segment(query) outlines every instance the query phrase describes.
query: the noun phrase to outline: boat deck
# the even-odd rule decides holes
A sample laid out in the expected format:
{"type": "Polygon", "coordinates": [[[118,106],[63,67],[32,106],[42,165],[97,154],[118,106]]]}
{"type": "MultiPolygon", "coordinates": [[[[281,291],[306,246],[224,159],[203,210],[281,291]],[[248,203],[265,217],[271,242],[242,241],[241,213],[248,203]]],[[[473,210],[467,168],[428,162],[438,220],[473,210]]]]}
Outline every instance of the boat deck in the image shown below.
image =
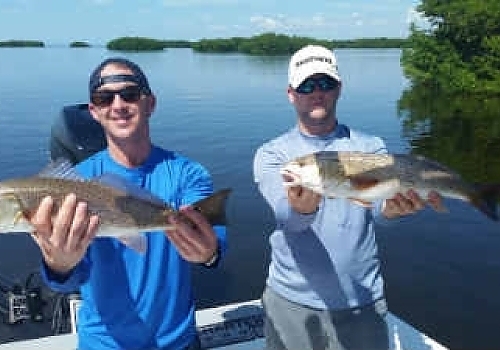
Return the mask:
{"type": "MultiPolygon", "coordinates": [[[[263,331],[263,311],[259,299],[246,302],[231,304],[213,308],[198,310],[196,314],[197,326],[203,349],[234,350],[247,350],[262,349],[264,344],[263,331]]],[[[390,336],[390,350],[445,350],[448,349],[389,312],[387,319],[390,336]]],[[[56,350],[76,350],[77,343],[75,327],[73,332],[66,334],[22,341],[17,341],[0,345],[0,350],[29,350],[37,348],[56,350]]],[[[77,302],[72,304],[72,313],[73,317],[78,306],[77,302]]]]}

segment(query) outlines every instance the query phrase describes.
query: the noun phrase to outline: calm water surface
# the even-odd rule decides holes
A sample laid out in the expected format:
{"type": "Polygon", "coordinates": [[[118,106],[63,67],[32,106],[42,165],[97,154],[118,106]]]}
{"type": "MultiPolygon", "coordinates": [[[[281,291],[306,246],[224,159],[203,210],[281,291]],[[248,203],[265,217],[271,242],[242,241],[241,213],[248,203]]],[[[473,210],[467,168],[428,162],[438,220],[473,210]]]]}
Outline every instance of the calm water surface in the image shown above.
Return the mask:
{"type": "MultiPolygon", "coordinates": [[[[296,121],[293,110],[286,97],[287,69],[288,57],[263,58],[240,55],[197,54],[188,49],[172,49],[158,53],[125,54],[143,67],[158,98],[157,110],[151,121],[153,141],[158,145],[179,151],[203,163],[212,172],[216,188],[233,187],[228,209],[229,222],[230,250],[222,268],[212,272],[195,270],[196,292],[200,307],[259,297],[264,284],[269,254],[267,238],[272,228],[272,220],[253,183],[251,170],[253,154],[260,144],[286,130],[296,121]]],[[[465,204],[449,202],[450,214],[440,215],[428,211],[397,225],[379,229],[379,242],[386,275],[387,292],[392,311],[449,345],[458,348],[478,348],[477,344],[500,344],[492,318],[500,312],[498,298],[500,287],[499,229],[465,204]]],[[[102,48],[79,49],[57,48],[38,49],[1,49],[0,54],[0,130],[0,179],[35,174],[48,160],[48,139],[52,122],[63,105],[86,102],[88,74],[101,60],[114,54],[102,48]]],[[[396,113],[396,104],[407,84],[401,73],[399,50],[338,50],[337,54],[344,83],[338,110],[339,120],[353,127],[382,136],[392,152],[409,152],[411,143],[401,136],[401,125],[396,113]]],[[[28,273],[36,269],[39,259],[38,251],[26,235],[7,235],[0,238],[0,275],[23,281],[28,273]]]]}

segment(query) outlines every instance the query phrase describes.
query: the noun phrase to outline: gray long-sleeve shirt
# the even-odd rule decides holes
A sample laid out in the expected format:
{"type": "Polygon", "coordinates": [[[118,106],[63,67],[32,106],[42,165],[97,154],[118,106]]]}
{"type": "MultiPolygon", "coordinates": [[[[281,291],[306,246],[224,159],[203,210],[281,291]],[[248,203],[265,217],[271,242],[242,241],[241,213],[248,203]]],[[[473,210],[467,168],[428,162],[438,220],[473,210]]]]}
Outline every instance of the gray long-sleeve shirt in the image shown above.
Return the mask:
{"type": "Polygon", "coordinates": [[[277,293],[291,301],[319,309],[345,309],[369,304],[383,296],[383,282],[375,237],[374,224],[375,218],[385,220],[380,216],[381,202],[376,203],[372,208],[365,208],[344,199],[323,198],[316,213],[305,215],[297,213],[290,207],[279,169],[284,163],[299,156],[319,151],[358,151],[378,153],[387,153],[383,139],[352,130],[339,123],[331,134],[324,136],[308,136],[301,133],[297,126],[280,136],[264,144],[257,150],[254,160],[254,177],[259,189],[275,214],[276,228],[269,238],[272,250],[267,285],[277,293]]]}

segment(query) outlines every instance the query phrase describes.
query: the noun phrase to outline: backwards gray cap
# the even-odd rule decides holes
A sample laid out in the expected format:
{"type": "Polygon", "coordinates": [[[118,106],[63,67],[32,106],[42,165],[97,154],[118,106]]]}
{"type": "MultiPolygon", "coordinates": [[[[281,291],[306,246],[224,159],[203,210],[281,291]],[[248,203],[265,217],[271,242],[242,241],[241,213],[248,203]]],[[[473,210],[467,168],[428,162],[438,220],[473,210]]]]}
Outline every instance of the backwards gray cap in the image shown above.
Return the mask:
{"type": "Polygon", "coordinates": [[[127,81],[135,83],[139,86],[144,94],[148,95],[152,94],[147,78],[141,68],[133,62],[127,59],[119,57],[113,57],[105,60],[94,69],[90,76],[89,83],[89,93],[90,95],[102,85],[106,83],[127,81]],[[101,72],[103,68],[109,64],[113,64],[114,63],[119,64],[127,67],[133,73],[126,75],[116,75],[101,77],[101,72]]]}

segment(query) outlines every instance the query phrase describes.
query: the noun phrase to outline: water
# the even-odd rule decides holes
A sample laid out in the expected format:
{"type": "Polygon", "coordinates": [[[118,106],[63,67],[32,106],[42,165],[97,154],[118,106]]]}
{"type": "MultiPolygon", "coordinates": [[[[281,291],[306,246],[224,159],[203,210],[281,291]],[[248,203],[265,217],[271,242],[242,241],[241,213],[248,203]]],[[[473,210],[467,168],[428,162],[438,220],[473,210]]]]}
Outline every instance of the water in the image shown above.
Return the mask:
{"type": "MultiPolygon", "coordinates": [[[[153,141],[160,146],[176,150],[203,163],[212,173],[216,188],[233,187],[228,209],[230,249],[222,267],[214,271],[195,269],[195,284],[199,307],[258,298],[264,286],[269,254],[267,239],[272,227],[272,219],[254,185],[251,172],[253,155],[259,145],[289,128],[296,120],[286,95],[287,71],[287,57],[260,58],[234,54],[197,54],[188,49],[171,49],[160,53],[130,53],[125,55],[142,66],[150,78],[150,83],[158,98],[157,110],[151,120],[153,141]]],[[[500,344],[495,318],[500,311],[500,304],[495,296],[500,292],[500,236],[498,227],[465,204],[450,201],[446,203],[451,213],[442,215],[426,212],[411,218],[400,224],[380,228],[378,237],[386,278],[387,293],[392,311],[449,346],[456,348],[481,348],[481,344],[500,344]]],[[[102,48],[77,49],[59,48],[37,49],[1,49],[0,54],[0,128],[3,132],[0,141],[0,179],[35,174],[48,160],[48,142],[51,124],[63,105],[86,102],[88,77],[91,70],[104,58],[115,54],[102,48]]],[[[338,110],[339,119],[354,128],[382,136],[392,152],[407,152],[415,148],[415,139],[403,135],[401,122],[397,113],[397,105],[403,90],[409,85],[402,75],[399,62],[400,50],[341,50],[337,52],[344,83],[338,110]]],[[[0,237],[0,275],[23,282],[29,273],[36,270],[39,262],[38,250],[29,237],[24,235],[7,235],[0,237]]],[[[12,336],[20,326],[12,326],[7,330],[0,329],[0,343],[12,336]]],[[[41,331],[31,330],[24,337],[36,336],[41,331]]]]}

